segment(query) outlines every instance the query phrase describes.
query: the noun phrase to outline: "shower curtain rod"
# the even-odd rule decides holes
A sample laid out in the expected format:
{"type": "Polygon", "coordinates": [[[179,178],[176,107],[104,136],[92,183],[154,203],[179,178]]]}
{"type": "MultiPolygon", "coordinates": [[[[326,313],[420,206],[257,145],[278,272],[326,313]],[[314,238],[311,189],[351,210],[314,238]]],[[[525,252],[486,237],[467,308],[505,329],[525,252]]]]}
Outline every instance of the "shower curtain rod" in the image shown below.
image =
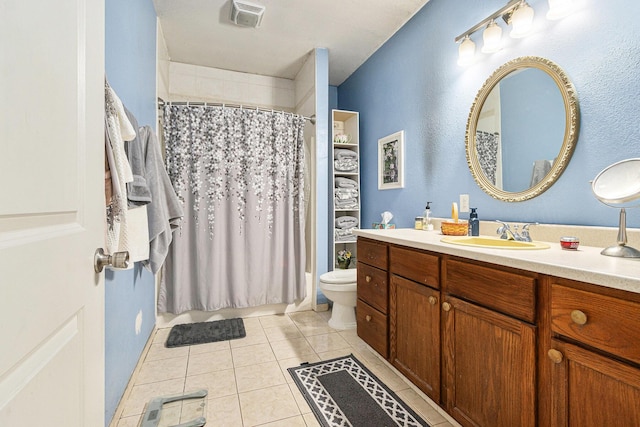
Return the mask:
{"type": "MultiPolygon", "coordinates": [[[[270,112],[279,112],[294,115],[294,113],[288,112],[281,110],[277,110],[265,108],[257,106],[251,106],[240,104],[234,104],[213,102],[197,102],[187,101],[171,102],[173,101],[166,102],[161,98],[157,99],[158,104],[158,108],[161,108],[168,104],[169,105],[187,105],[211,107],[226,107],[260,111],[270,112]]],[[[315,114],[309,117],[305,116],[302,117],[306,120],[309,120],[314,126],[316,123],[316,118],[315,114]]]]}

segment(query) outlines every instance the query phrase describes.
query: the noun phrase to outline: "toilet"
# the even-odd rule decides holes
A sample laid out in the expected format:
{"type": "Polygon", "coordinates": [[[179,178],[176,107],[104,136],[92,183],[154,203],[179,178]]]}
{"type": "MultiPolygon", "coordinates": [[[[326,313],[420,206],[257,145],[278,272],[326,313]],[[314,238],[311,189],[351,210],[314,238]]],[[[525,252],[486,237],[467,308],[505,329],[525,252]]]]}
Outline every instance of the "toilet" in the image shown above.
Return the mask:
{"type": "Polygon", "coordinates": [[[325,273],[320,276],[320,288],[325,296],[333,302],[332,314],[328,322],[329,326],[335,329],[352,329],[356,327],[356,321],[355,310],[357,298],[357,269],[339,269],[325,273]]]}

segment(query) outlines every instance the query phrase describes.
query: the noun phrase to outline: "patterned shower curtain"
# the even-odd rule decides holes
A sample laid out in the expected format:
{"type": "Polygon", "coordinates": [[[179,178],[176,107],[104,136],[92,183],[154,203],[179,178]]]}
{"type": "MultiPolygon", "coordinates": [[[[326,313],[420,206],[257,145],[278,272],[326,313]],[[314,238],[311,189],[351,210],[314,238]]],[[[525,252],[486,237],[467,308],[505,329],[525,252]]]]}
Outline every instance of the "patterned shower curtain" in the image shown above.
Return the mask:
{"type": "Polygon", "coordinates": [[[158,306],[160,312],[180,313],[191,310],[211,311],[231,307],[249,307],[277,303],[291,303],[306,297],[305,273],[304,176],[304,117],[287,113],[223,107],[180,105],[167,105],[164,110],[164,129],[167,169],[177,194],[184,206],[185,218],[180,230],[176,230],[160,283],[158,306]]]}
{"type": "Polygon", "coordinates": [[[500,142],[500,137],[498,132],[492,133],[481,131],[476,131],[476,145],[481,169],[492,184],[497,185],[498,157],[497,159],[500,142]]]}

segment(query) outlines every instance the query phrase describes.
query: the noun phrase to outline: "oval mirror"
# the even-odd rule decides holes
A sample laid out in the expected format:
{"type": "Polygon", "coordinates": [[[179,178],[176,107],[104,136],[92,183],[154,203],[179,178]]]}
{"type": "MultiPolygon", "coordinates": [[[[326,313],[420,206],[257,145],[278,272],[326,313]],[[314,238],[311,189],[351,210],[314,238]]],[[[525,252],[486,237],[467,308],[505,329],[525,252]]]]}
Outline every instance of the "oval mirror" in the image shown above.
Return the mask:
{"type": "Polygon", "coordinates": [[[513,202],[528,200],[541,194],[555,182],[565,169],[575,148],[579,125],[579,109],[575,90],[571,82],[561,68],[551,61],[538,57],[521,57],[508,62],[496,70],[487,80],[479,91],[471,108],[466,131],[466,156],[472,175],[480,187],[491,196],[502,201],[513,202]]]}

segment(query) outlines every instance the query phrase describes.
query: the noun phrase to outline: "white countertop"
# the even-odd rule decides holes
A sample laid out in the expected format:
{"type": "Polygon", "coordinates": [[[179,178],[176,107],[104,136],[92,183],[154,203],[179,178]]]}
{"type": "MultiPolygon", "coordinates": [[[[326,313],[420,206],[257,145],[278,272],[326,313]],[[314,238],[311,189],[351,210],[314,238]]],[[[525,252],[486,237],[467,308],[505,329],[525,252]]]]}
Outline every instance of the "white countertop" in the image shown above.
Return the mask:
{"type": "Polygon", "coordinates": [[[501,265],[574,280],[600,285],[605,287],[640,293],[640,259],[629,259],[600,255],[601,248],[580,245],[578,250],[563,250],[558,242],[547,242],[551,247],[547,249],[531,250],[495,249],[456,245],[440,242],[443,236],[439,230],[427,231],[408,229],[370,230],[353,230],[357,236],[410,247],[501,265]]]}

